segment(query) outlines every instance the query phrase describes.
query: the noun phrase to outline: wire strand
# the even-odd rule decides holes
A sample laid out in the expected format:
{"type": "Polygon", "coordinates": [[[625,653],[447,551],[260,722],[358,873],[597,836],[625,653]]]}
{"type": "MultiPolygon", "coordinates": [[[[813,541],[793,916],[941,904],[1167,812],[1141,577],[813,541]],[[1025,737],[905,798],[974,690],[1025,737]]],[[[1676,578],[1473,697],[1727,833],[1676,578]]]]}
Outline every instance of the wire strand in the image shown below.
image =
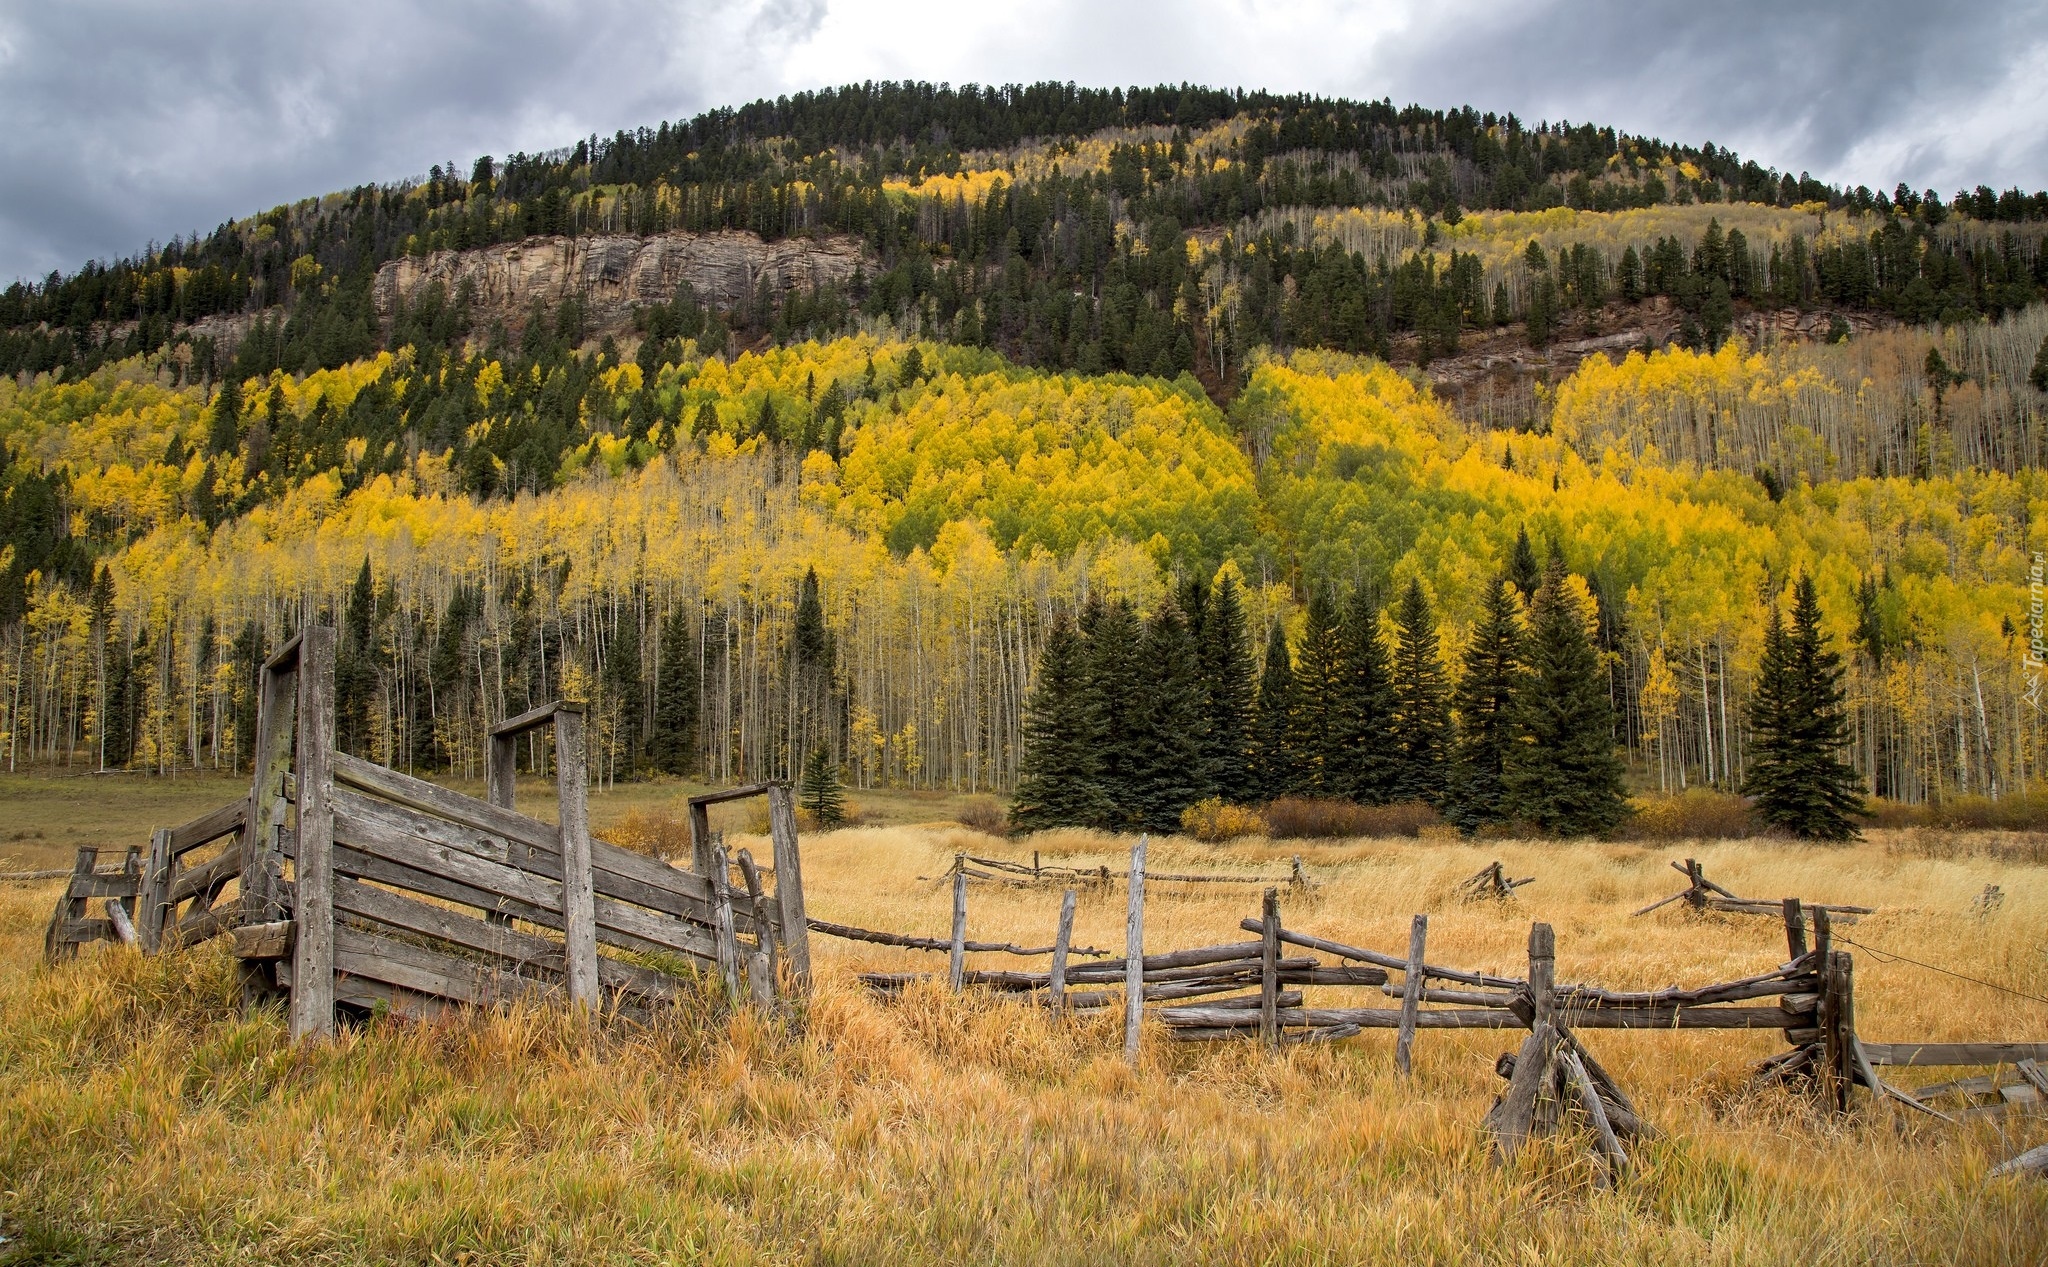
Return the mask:
{"type": "Polygon", "coordinates": [[[1837,932],[1833,939],[1866,951],[1884,962],[1898,961],[1921,967],[1947,976],[1981,985],[2041,1004],[2048,1005],[2048,998],[2031,994],[2000,983],[1971,976],[1855,941],[1837,932]]]}

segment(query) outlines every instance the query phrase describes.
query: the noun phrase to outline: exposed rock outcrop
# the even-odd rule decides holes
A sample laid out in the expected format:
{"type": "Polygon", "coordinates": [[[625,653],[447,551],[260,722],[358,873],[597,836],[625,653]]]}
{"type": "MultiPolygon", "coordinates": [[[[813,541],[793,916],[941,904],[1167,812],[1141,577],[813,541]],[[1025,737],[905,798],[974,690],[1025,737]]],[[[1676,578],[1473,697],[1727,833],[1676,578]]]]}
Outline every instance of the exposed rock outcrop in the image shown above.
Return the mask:
{"type": "Polygon", "coordinates": [[[452,299],[466,281],[472,287],[472,318],[480,328],[496,319],[517,330],[538,300],[549,310],[571,297],[583,304],[586,328],[598,333],[628,326],[635,307],[673,300],[686,281],[701,300],[724,308],[751,297],[764,280],[771,291],[809,290],[825,283],[846,283],[866,260],[859,239],[845,235],[766,242],[750,232],[678,233],[653,236],[539,237],[467,251],[441,251],[422,257],[402,257],[380,266],[372,293],[379,320],[389,322],[401,297],[410,304],[428,286],[438,281],[452,299]]]}

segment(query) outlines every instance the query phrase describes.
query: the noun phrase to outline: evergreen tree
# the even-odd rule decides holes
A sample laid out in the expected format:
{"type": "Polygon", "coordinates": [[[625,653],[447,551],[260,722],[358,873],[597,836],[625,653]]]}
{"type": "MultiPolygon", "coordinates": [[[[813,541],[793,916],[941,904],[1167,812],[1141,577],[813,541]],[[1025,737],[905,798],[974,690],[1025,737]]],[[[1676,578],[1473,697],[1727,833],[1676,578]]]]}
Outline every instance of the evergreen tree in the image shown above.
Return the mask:
{"type": "Polygon", "coordinates": [[[811,747],[830,742],[837,652],[825,621],[821,593],[815,570],[808,568],[800,584],[791,638],[788,684],[787,744],[791,765],[798,768],[811,747]]]}
{"type": "Polygon", "coordinates": [[[637,769],[643,745],[644,698],[640,632],[636,613],[630,606],[619,618],[604,664],[607,691],[616,721],[616,736],[620,751],[619,768],[629,774],[637,769]]]}
{"type": "Polygon", "coordinates": [[[1145,680],[1143,631],[1128,601],[1120,598],[1088,613],[1086,699],[1097,728],[1098,744],[1097,785],[1102,797],[1099,818],[1089,825],[1120,831],[1136,822],[1132,809],[1140,790],[1137,765],[1145,680]]]}
{"type": "Polygon", "coordinates": [[[1503,775],[1510,813],[1556,836],[1604,835],[1618,825],[1626,812],[1622,763],[1614,746],[1612,712],[1604,674],[1585,627],[1586,615],[1569,586],[1562,558],[1554,553],[1533,605],[1527,652],[1529,671],[1516,711],[1516,736],[1503,775]]]}
{"type": "Polygon", "coordinates": [[[1814,583],[1803,574],[1795,584],[1792,623],[1787,630],[1773,604],[1767,628],[1765,652],[1751,706],[1751,724],[1756,736],[1744,787],[1764,819],[1805,838],[1835,841],[1851,839],[1859,833],[1848,817],[1864,810],[1858,775],[1840,756],[1849,736],[1840,656],[1825,644],[1814,583]]]}
{"type": "Polygon", "coordinates": [[[656,770],[679,776],[692,772],[697,752],[700,683],[698,660],[686,610],[679,605],[671,610],[661,626],[650,755],[656,770]]]}
{"type": "Polygon", "coordinates": [[[1488,592],[1465,655],[1454,701],[1457,717],[1457,736],[1451,757],[1448,792],[1449,819],[1468,835],[1485,825],[1509,819],[1503,776],[1513,739],[1514,711],[1522,676],[1522,636],[1519,605],[1512,582],[1503,574],[1488,592]]]}
{"type": "Polygon", "coordinates": [[[2038,390],[2048,394],[2048,337],[2044,337],[2029,374],[2029,381],[2038,390]]]}
{"type": "Polygon", "coordinates": [[[1531,602],[1542,580],[1542,573],[1535,556],[1525,527],[1519,529],[1507,568],[1507,576],[1519,592],[1525,603],[1531,602]]]}
{"type": "Polygon", "coordinates": [[[1319,796],[1343,796],[1351,793],[1350,757],[1353,753],[1353,692],[1347,679],[1343,624],[1328,588],[1318,587],[1310,595],[1295,674],[1294,727],[1291,746],[1303,791],[1319,796]]]}
{"type": "Polygon", "coordinates": [[[1439,644],[1434,614],[1418,579],[1413,577],[1396,612],[1398,641],[1392,661],[1393,732],[1396,766],[1391,797],[1396,800],[1423,800],[1437,806],[1442,803],[1445,785],[1445,759],[1450,731],[1447,690],[1438,654],[1439,644]]]}
{"type": "Polygon", "coordinates": [[[1398,755],[1394,733],[1395,699],[1386,649],[1380,634],[1380,614],[1375,589],[1363,580],[1353,590],[1347,603],[1340,634],[1342,694],[1338,717],[1341,772],[1330,791],[1366,804],[1384,804],[1394,797],[1398,776],[1398,755]]]}
{"type": "Polygon", "coordinates": [[[1256,798],[1268,800],[1297,793],[1302,782],[1292,745],[1296,697],[1295,682],[1284,628],[1276,621],[1270,629],[1259,686],[1252,742],[1252,782],[1256,798]]]}
{"type": "Polygon", "coordinates": [[[210,454],[221,455],[236,452],[240,443],[240,417],[242,409],[240,380],[232,372],[223,381],[209,410],[207,443],[210,454]]]}
{"type": "Polygon", "coordinates": [[[809,811],[820,827],[831,828],[845,820],[844,801],[837,773],[823,745],[813,748],[805,760],[799,787],[799,803],[809,811]]]}
{"type": "Polygon", "coordinates": [[[1140,645],[1143,690],[1133,715],[1131,754],[1131,798],[1127,807],[1132,828],[1170,833],[1178,828],[1182,811],[1205,794],[1200,777],[1204,744],[1200,675],[1196,649],[1178,607],[1169,600],[1146,622],[1140,645]]]}
{"type": "Polygon", "coordinates": [[[369,755],[371,713],[377,689],[377,669],[374,630],[376,615],[376,599],[370,560],[366,557],[344,605],[336,664],[336,716],[337,742],[344,751],[360,756],[369,755]]]}
{"type": "Polygon", "coordinates": [[[1107,806],[1097,783],[1100,730],[1091,699],[1089,647],[1063,611],[1055,617],[1038,664],[1037,678],[1027,708],[1018,783],[1009,816],[1012,824],[1020,830],[1096,824],[1107,818],[1107,806]]]}
{"type": "Polygon", "coordinates": [[[1249,657],[1245,616],[1235,576],[1226,575],[1216,584],[1200,625],[1198,655],[1206,705],[1204,776],[1211,793],[1240,804],[1257,798],[1251,775],[1251,742],[1254,724],[1253,667],[1249,657]]]}

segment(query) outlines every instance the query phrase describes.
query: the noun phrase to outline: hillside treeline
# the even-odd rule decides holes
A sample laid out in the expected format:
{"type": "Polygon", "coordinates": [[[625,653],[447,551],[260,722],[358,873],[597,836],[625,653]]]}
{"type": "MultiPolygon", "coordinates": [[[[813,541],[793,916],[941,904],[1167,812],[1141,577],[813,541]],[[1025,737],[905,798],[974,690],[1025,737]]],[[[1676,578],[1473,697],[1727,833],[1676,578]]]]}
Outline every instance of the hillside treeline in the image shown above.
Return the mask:
{"type": "Polygon", "coordinates": [[[1017,782],[1034,674],[1056,623],[1121,599],[1145,623],[1190,583],[1236,578],[1244,611],[1243,686],[1255,686],[1277,631],[1290,672],[1302,672],[1317,595],[1375,594],[1385,645],[1404,646],[1387,612],[1418,590],[1435,629],[1442,681],[1455,691],[1492,586],[1523,535],[1577,578],[1617,743],[1641,782],[1740,786],[1755,746],[1745,718],[1764,648],[1770,599],[1802,571],[1814,577],[1825,635],[1846,659],[1852,760],[1867,789],[1903,800],[2014,792],[2036,778],[2045,743],[2026,672],[2028,553],[2042,548],[2039,476],[1960,465],[1870,475],[1703,465],[1654,443],[1588,442],[1592,436],[1656,435],[1665,383],[1695,378],[1753,394],[1771,365],[1737,347],[1594,362],[1558,389],[1572,423],[1543,434],[1474,431],[1394,369],[1325,352],[1259,362],[1227,414],[1189,382],[1042,374],[968,349],[851,339],[723,359],[678,342],[649,376],[631,360],[596,371],[604,396],[552,480],[486,494],[465,485],[463,452],[351,436],[230,516],[207,520],[207,472],[236,499],[264,481],[277,438],[317,414],[346,418],[388,381],[395,401],[434,398],[474,450],[519,414],[504,362],[466,371],[410,353],[296,379],[252,380],[231,442],[214,399],[131,364],[74,384],[0,385],[13,611],[0,636],[7,752],[14,765],[230,766],[243,754],[249,664],[309,619],[341,624],[349,651],[353,749],[414,769],[473,771],[488,722],[559,694],[592,701],[602,777],[678,768],[728,778],[790,775],[820,745],[856,784],[1009,789],[1017,782]],[[648,389],[664,400],[658,421],[635,437],[631,400],[648,389]]]}

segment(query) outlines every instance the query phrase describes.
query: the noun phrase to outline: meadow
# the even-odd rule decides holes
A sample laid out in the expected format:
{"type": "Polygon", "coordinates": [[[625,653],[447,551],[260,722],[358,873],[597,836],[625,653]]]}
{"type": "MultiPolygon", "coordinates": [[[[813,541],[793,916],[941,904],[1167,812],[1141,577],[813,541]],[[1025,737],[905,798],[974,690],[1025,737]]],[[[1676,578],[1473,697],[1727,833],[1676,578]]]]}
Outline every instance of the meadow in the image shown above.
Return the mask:
{"type": "MultiPolygon", "coordinates": [[[[240,1013],[224,944],[152,961],[103,945],[56,969],[39,966],[41,929],[57,889],[46,883],[0,886],[0,1262],[996,1262],[2039,1263],[2048,1253],[2048,1185],[1985,1178],[1990,1166],[2048,1137],[2042,1118],[1976,1119],[1957,1127],[1868,1105],[1837,1121],[1788,1093],[1746,1090],[1748,1067],[1782,1045],[1776,1034],[1591,1032],[1587,1042],[1663,1132],[1616,1191],[1600,1191],[1583,1147],[1557,1140],[1500,1169],[1477,1125],[1503,1084],[1491,1068],[1509,1035],[1425,1030],[1411,1081],[1393,1075],[1389,1033],[1266,1056],[1252,1044],[1177,1044],[1148,1032],[1137,1069],[1123,1064],[1118,1016],[1054,1020],[1022,1003],[919,987],[894,1002],[869,997],[854,977],[863,968],[944,970],[943,957],[814,937],[819,981],[802,1014],[775,1020],[705,1002],[643,1027],[583,1028],[544,1008],[424,1025],[372,1021],[327,1045],[293,1049],[279,1015],[240,1013]]],[[[1519,974],[1531,919],[1556,926],[1559,979],[1635,988],[1732,978],[1776,966],[1785,948],[1777,921],[1668,908],[1638,919],[1628,913],[1683,886],[1667,860],[1691,856],[1735,892],[1875,906],[1847,935],[1888,955],[1856,950],[1858,1027],[1870,1041],[2043,1038],[2048,1008],[1890,958],[1901,954],[2037,995],[2048,994],[2048,848],[2027,834],[1890,829],[1837,849],[1768,840],[1632,843],[1411,840],[1152,842],[1151,868],[1284,875],[1298,853],[1315,887],[1281,894],[1288,924],[1355,944],[1400,951],[1412,912],[1429,912],[1431,960],[1519,974]],[[1455,883],[1495,858],[1536,881],[1509,903],[1460,904],[1455,883]],[[2006,895],[1988,915],[1972,908],[1988,883],[2006,895]]],[[[814,917],[944,937],[954,853],[1120,866],[1131,841],[1075,830],[1002,840],[951,821],[977,813],[963,798],[857,795],[875,825],[804,835],[806,885],[814,917]]],[[[1149,948],[1225,942],[1258,906],[1258,886],[1154,884],[1148,891],[1149,948]]],[[[969,936],[1042,944],[1051,939],[1058,889],[973,887],[969,936]]],[[[651,783],[593,797],[598,830],[658,837],[688,787],[651,783]]],[[[1120,948],[1125,904],[1122,889],[1082,891],[1075,942],[1120,948]]],[[[102,821],[153,819],[162,807],[102,798],[102,821]]],[[[736,811],[727,838],[766,854],[736,811]]],[[[36,801],[6,787],[30,831],[36,801]]],[[[1908,1084],[1940,1080],[1941,1070],[1896,1070],[1908,1084]]]]}

